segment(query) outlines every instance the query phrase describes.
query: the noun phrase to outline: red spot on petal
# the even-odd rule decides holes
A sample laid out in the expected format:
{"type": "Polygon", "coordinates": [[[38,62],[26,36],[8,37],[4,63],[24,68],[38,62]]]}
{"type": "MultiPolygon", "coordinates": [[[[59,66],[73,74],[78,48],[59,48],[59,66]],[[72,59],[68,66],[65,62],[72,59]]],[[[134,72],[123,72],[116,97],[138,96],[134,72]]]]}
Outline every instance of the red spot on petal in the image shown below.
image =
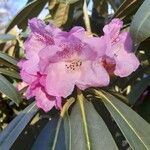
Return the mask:
{"type": "Polygon", "coordinates": [[[116,65],[115,60],[107,56],[105,56],[103,57],[101,62],[104,67],[111,76],[114,72],[116,65]]]}

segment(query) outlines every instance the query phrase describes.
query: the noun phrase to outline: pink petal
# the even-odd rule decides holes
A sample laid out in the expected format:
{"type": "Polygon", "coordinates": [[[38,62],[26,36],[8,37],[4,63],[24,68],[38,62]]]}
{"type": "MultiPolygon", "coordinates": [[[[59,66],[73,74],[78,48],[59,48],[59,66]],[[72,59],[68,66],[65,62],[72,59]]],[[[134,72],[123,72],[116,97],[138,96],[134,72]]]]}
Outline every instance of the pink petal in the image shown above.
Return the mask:
{"type": "Polygon", "coordinates": [[[116,18],[114,19],[108,24],[104,26],[103,30],[105,35],[109,35],[110,36],[110,40],[111,38],[112,40],[117,38],[123,25],[123,23],[120,19],[116,18]]]}
{"type": "Polygon", "coordinates": [[[30,57],[33,57],[29,59],[28,59],[25,61],[24,62],[22,65],[22,69],[26,71],[28,73],[34,75],[36,75],[39,70],[38,64],[39,62],[39,58],[37,54],[35,52],[34,55],[32,53],[30,57]]]}
{"type": "Polygon", "coordinates": [[[132,52],[133,44],[131,37],[131,34],[128,32],[122,32],[119,36],[120,41],[123,43],[124,43],[124,49],[128,52],[132,52]]]}
{"type": "Polygon", "coordinates": [[[21,69],[22,69],[23,65],[26,60],[27,59],[22,59],[18,62],[17,66],[21,69]]]}
{"type": "Polygon", "coordinates": [[[85,35],[85,29],[84,28],[79,26],[76,26],[72,28],[69,32],[69,34],[74,36],[80,39],[84,39],[83,38],[85,35]]]}
{"type": "Polygon", "coordinates": [[[82,90],[83,90],[89,87],[98,87],[107,86],[109,83],[109,76],[107,72],[104,68],[100,63],[101,62],[95,61],[96,62],[86,61],[87,62],[83,63],[82,68],[82,72],[80,80],[77,82],[77,86],[82,90]]]}
{"type": "Polygon", "coordinates": [[[27,73],[26,71],[22,70],[20,72],[21,79],[27,83],[28,84],[30,84],[35,81],[37,77],[33,75],[27,73]]]}
{"type": "Polygon", "coordinates": [[[47,43],[45,42],[41,39],[32,33],[31,33],[26,41],[25,41],[24,45],[26,53],[26,56],[29,57],[30,57],[30,54],[32,51],[38,54],[39,51],[47,46],[47,43]]]}
{"type": "Polygon", "coordinates": [[[61,51],[63,50],[59,47],[55,45],[51,45],[49,46],[48,46],[40,51],[38,55],[39,55],[40,59],[39,66],[41,74],[42,73],[44,73],[45,72],[48,65],[49,65],[51,59],[51,63],[53,60],[56,61],[56,59],[52,59],[53,55],[55,58],[56,53],[60,51],[61,51]]]}
{"type": "Polygon", "coordinates": [[[37,88],[35,93],[36,105],[40,108],[41,108],[46,112],[50,111],[52,108],[53,107],[55,106],[55,98],[53,97],[52,96],[50,100],[50,97],[47,97],[43,90],[41,88],[37,88]]]}
{"type": "Polygon", "coordinates": [[[106,41],[104,37],[103,36],[101,37],[90,37],[85,39],[85,42],[89,45],[87,46],[91,47],[91,51],[94,51],[98,53],[98,57],[100,57],[104,55],[107,47],[106,46],[106,41]]]}
{"type": "Polygon", "coordinates": [[[51,31],[53,30],[48,30],[46,29],[47,25],[41,20],[36,18],[32,18],[34,19],[29,20],[29,26],[32,32],[36,37],[39,41],[45,42],[50,45],[53,44],[54,44],[53,36],[53,32],[55,32],[55,30],[51,31]]]}
{"type": "Polygon", "coordinates": [[[38,55],[39,55],[40,58],[45,59],[49,58],[55,55],[57,52],[61,51],[63,50],[59,47],[55,45],[52,45],[48,46],[40,51],[38,55]]]}
{"type": "Polygon", "coordinates": [[[92,50],[92,46],[86,43],[82,48],[81,52],[80,53],[80,58],[83,60],[95,60],[96,56],[97,58],[97,53],[95,49],[94,51],[94,47],[92,50]]]}
{"type": "Polygon", "coordinates": [[[80,74],[80,72],[73,72],[73,73],[66,70],[65,62],[57,62],[59,63],[54,63],[49,65],[48,72],[46,79],[46,89],[49,95],[53,95],[57,97],[64,97],[64,98],[70,95],[72,92],[74,88],[75,83],[78,78],[80,74]]]}
{"type": "Polygon", "coordinates": [[[140,63],[139,62],[139,61],[135,55],[134,53],[129,53],[126,51],[122,49],[119,50],[117,54],[114,58],[116,62],[116,66],[115,71],[114,70],[115,75],[122,77],[125,77],[129,75],[138,68],[140,63]]]}
{"type": "Polygon", "coordinates": [[[55,103],[56,107],[56,108],[61,109],[62,109],[62,98],[60,97],[56,97],[56,105],[55,103]]]}
{"type": "Polygon", "coordinates": [[[29,99],[35,96],[35,89],[32,89],[32,85],[29,85],[25,93],[26,98],[29,99]]]}

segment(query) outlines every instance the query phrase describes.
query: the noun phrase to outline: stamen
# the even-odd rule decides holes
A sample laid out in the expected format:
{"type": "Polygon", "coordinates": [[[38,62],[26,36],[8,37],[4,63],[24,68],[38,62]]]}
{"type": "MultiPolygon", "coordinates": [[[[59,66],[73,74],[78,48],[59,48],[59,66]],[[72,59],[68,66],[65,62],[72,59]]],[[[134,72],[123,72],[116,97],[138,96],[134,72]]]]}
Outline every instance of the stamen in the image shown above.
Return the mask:
{"type": "Polygon", "coordinates": [[[69,62],[66,63],[68,64],[65,64],[67,70],[71,71],[75,71],[79,69],[81,67],[82,63],[82,61],[80,60],[73,60],[69,62]]]}

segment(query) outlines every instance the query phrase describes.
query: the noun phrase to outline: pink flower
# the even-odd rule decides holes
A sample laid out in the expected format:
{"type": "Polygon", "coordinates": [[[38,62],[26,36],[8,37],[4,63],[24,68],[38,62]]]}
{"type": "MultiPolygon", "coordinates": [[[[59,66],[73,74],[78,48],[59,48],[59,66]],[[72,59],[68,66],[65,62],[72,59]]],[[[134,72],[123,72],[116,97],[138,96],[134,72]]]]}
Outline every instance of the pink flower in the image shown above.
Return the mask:
{"type": "Polygon", "coordinates": [[[55,27],[50,24],[46,25],[40,20],[35,19],[29,20],[29,25],[31,32],[29,36],[24,45],[25,47],[25,57],[27,58],[21,60],[18,65],[21,69],[20,73],[22,78],[29,86],[26,93],[27,98],[35,97],[36,102],[37,106],[41,108],[46,111],[48,111],[54,106],[61,109],[61,97],[67,97],[73,92],[75,85],[82,90],[83,90],[89,87],[98,87],[105,86],[109,84],[109,76],[107,72],[103,66],[99,62],[98,64],[96,59],[97,55],[97,52],[93,50],[93,46],[89,44],[84,41],[85,33],[84,29],[80,27],[76,27],[72,28],[69,32],[65,32],[55,27]]]}
{"type": "Polygon", "coordinates": [[[25,49],[25,53],[26,59],[22,59],[18,64],[18,65],[21,69],[20,75],[23,80],[28,86],[27,93],[26,91],[26,96],[28,99],[32,97],[35,97],[36,103],[38,107],[42,108],[46,112],[52,109],[53,106],[56,106],[57,108],[61,108],[61,98],[47,94],[47,93],[44,86],[45,86],[45,77],[46,75],[41,73],[39,65],[39,55],[38,55],[41,50],[48,49],[50,44],[51,45],[54,42],[52,37],[55,36],[54,34],[60,31],[59,30],[59,29],[52,26],[52,25],[47,26],[42,23],[42,21],[35,19],[33,19],[29,21],[29,25],[32,31],[29,36],[24,45],[25,49]]]}
{"type": "Polygon", "coordinates": [[[109,57],[115,61],[116,65],[114,70],[114,74],[121,77],[125,77],[129,75],[139,67],[139,61],[135,55],[132,51],[132,40],[130,35],[129,32],[122,32],[120,31],[123,25],[123,23],[121,20],[117,19],[113,19],[109,24],[105,26],[103,30],[104,32],[104,36],[107,42],[108,42],[107,45],[108,45],[106,49],[106,56],[109,57]]]}
{"type": "Polygon", "coordinates": [[[109,74],[115,74],[116,76],[125,77],[129,75],[138,68],[139,64],[139,61],[135,55],[132,51],[132,40],[130,35],[129,32],[122,32],[120,31],[123,25],[123,22],[120,20],[116,18],[117,19],[113,19],[109,24],[105,25],[103,29],[104,33],[104,36],[101,37],[96,40],[99,40],[99,45],[97,45],[97,49],[95,47],[95,50],[97,50],[99,58],[99,59],[101,63],[105,68],[109,74]],[[101,48],[102,50],[103,48],[103,54],[102,52],[101,48]]]}
{"type": "Polygon", "coordinates": [[[19,67],[22,67],[21,74],[21,76],[23,80],[26,84],[27,86],[28,84],[28,88],[25,94],[25,96],[29,99],[33,97],[35,97],[36,103],[36,105],[40,108],[41,108],[46,112],[47,112],[52,109],[52,107],[56,106],[57,108],[61,108],[61,99],[57,97],[49,95],[47,93],[45,90],[44,86],[45,82],[45,76],[40,74],[40,73],[35,74],[37,75],[29,74],[28,72],[24,72],[24,67],[26,68],[22,62],[22,66],[19,67]]]}
{"type": "Polygon", "coordinates": [[[85,30],[81,27],[76,27],[72,28],[69,32],[62,31],[50,24],[46,25],[40,20],[34,18],[29,21],[29,25],[31,32],[29,36],[24,45],[25,49],[25,57],[27,58],[21,60],[18,65],[21,69],[20,75],[25,83],[27,83],[28,87],[26,94],[27,98],[35,97],[36,103],[38,107],[42,108],[46,112],[52,109],[53,105],[54,106],[60,109],[61,107],[61,97],[65,98],[70,95],[73,91],[75,86],[83,90],[90,87],[98,87],[107,86],[109,83],[109,75],[114,74],[118,76],[123,77],[127,76],[137,69],[139,65],[139,61],[138,60],[132,51],[132,42],[129,33],[120,31],[122,27],[122,22],[118,19],[112,20],[109,24],[104,27],[104,36],[100,37],[86,37],[85,30]]]}
{"type": "Polygon", "coordinates": [[[51,47],[56,49],[57,53],[52,56],[51,53],[51,49],[45,50],[40,52],[39,55],[41,62],[45,61],[46,67],[41,64],[40,63],[40,68],[45,71],[43,72],[47,75],[46,80],[46,89],[48,93],[48,94],[58,96],[64,97],[64,98],[70,95],[74,89],[75,85],[82,90],[83,90],[89,87],[98,87],[105,86],[109,84],[109,76],[103,66],[97,63],[95,58],[97,57],[97,53],[92,49],[91,45],[84,42],[85,31],[80,27],[75,27],[69,32],[63,32],[59,33],[58,39],[59,41],[59,45],[56,41],[56,44],[51,47]]]}

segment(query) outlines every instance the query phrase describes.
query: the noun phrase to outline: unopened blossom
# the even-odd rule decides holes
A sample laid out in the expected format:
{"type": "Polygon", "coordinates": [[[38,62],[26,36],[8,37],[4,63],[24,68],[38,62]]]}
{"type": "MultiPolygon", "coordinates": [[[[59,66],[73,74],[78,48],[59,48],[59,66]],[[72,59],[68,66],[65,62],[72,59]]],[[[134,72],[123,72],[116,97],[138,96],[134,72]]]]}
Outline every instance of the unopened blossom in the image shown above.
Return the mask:
{"type": "Polygon", "coordinates": [[[34,18],[29,21],[29,25],[31,32],[29,36],[24,45],[25,49],[25,59],[22,59],[18,64],[21,70],[20,74],[24,82],[28,84],[28,88],[26,94],[27,98],[35,97],[36,102],[37,106],[41,108],[46,111],[48,111],[54,106],[61,108],[61,97],[67,97],[73,92],[75,85],[82,90],[83,90],[89,87],[98,87],[105,86],[109,84],[109,76],[103,65],[98,64],[96,59],[97,53],[93,48],[93,46],[85,42],[84,41],[85,32],[83,28],[79,27],[75,27],[68,32],[64,32],[50,24],[46,25],[40,20],[34,18]]]}

